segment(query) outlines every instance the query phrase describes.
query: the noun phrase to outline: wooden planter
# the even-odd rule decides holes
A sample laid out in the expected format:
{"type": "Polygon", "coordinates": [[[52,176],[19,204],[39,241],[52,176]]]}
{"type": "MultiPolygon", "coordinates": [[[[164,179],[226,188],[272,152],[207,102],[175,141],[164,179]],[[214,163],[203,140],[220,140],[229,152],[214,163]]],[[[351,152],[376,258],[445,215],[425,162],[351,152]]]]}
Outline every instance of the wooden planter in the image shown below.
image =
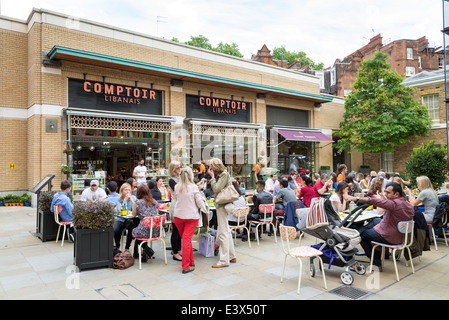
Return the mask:
{"type": "Polygon", "coordinates": [[[75,264],[80,270],[103,267],[107,267],[112,268],[113,264],[113,239],[114,233],[113,226],[109,228],[101,229],[75,229],[75,233],[74,256],[75,264]]]}

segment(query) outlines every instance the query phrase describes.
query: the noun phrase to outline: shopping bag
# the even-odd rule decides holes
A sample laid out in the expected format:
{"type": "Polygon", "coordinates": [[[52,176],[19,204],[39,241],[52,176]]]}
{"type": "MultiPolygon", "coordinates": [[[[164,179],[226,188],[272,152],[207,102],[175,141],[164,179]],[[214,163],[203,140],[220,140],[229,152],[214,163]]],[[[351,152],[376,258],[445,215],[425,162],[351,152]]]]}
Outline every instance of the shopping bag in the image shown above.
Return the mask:
{"type": "Polygon", "coordinates": [[[204,256],[206,257],[210,257],[214,256],[214,241],[215,243],[214,237],[207,233],[204,233],[200,234],[200,244],[199,253],[204,256]]]}

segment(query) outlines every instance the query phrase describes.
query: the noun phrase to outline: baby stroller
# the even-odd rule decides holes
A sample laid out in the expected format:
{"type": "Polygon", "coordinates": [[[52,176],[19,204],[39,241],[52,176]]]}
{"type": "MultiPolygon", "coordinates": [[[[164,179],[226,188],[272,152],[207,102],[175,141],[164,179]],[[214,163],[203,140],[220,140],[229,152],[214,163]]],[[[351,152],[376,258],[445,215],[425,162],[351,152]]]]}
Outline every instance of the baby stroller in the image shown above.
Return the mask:
{"type": "MultiPolygon", "coordinates": [[[[369,205],[367,204],[357,207],[349,213],[347,217],[342,221],[333,208],[330,200],[322,198],[317,198],[312,202],[309,213],[303,217],[298,224],[298,229],[303,232],[324,241],[324,243],[310,246],[324,253],[321,256],[323,263],[329,265],[329,270],[331,266],[345,267],[345,271],[341,273],[340,277],[342,282],[347,285],[351,285],[355,279],[349,271],[355,271],[358,275],[363,275],[367,272],[365,265],[355,260],[356,249],[355,248],[361,241],[360,233],[355,229],[347,228],[351,225],[350,218],[354,215],[354,219],[364,211],[369,205]]],[[[313,262],[313,258],[311,258],[311,276],[315,276],[315,270],[313,262]]]]}

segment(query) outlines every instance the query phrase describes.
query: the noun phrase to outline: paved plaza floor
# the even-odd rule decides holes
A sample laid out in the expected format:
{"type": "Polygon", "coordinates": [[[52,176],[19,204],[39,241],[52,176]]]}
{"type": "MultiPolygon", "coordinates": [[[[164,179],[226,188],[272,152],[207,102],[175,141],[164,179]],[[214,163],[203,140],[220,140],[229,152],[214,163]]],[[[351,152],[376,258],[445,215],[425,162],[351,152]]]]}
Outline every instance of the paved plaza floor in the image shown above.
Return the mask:
{"type": "MultiPolygon", "coordinates": [[[[299,263],[294,259],[288,257],[284,282],[280,282],[283,259],[283,254],[280,239],[276,243],[274,236],[264,235],[258,247],[255,241],[251,242],[252,247],[238,239],[236,244],[237,262],[226,268],[214,269],[210,267],[218,261],[217,257],[206,258],[195,251],[196,271],[182,275],[180,262],[174,261],[168,250],[168,265],[164,263],[163,252],[158,242],[153,244],[156,259],[143,264],[142,270],[138,270],[138,263],[125,270],[103,268],[76,272],[73,263],[73,243],[65,240],[64,247],[54,241],[43,242],[35,236],[36,228],[36,209],[24,207],[0,207],[0,300],[18,299],[25,300],[127,300],[249,300],[253,301],[272,300],[351,300],[355,299],[370,300],[426,300],[449,299],[449,249],[443,241],[438,241],[438,251],[431,243],[431,251],[424,252],[421,260],[414,258],[415,273],[411,274],[411,268],[406,266],[403,258],[398,262],[400,282],[396,281],[392,259],[386,261],[383,272],[367,273],[363,276],[354,274],[355,281],[350,287],[344,286],[340,279],[343,268],[336,267],[326,268],[327,290],[323,286],[322,276],[318,268],[314,278],[309,279],[308,273],[303,272],[300,295],[296,293],[297,287],[299,263]]],[[[315,244],[315,239],[306,235],[301,244],[315,244]]],[[[199,238],[195,237],[194,247],[199,247],[199,238]]],[[[169,234],[165,242],[170,246],[169,234]]],[[[368,261],[366,257],[359,257],[359,260],[368,261]]]]}

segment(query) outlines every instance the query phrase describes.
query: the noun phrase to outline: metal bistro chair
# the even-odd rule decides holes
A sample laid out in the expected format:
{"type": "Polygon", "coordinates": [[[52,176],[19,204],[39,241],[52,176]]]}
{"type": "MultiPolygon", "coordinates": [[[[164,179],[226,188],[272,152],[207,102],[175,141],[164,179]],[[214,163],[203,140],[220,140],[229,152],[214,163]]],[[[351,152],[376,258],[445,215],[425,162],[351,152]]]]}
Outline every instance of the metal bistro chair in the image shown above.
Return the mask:
{"type": "Polygon", "coordinates": [[[150,234],[149,238],[135,238],[141,241],[138,247],[139,259],[139,269],[141,269],[142,244],[147,243],[152,244],[153,240],[154,241],[160,240],[162,244],[164,255],[165,260],[165,264],[167,264],[167,260],[166,247],[164,239],[163,240],[164,234],[164,230],[163,228],[165,219],[165,215],[158,215],[160,216],[146,217],[143,218],[143,223],[145,227],[150,228],[150,234]],[[155,237],[153,235],[153,228],[160,228],[159,236],[155,237]]]}
{"type": "MultiPolygon", "coordinates": [[[[382,261],[382,267],[384,264],[385,248],[393,250],[392,254],[396,275],[397,281],[400,281],[398,271],[396,259],[396,250],[402,250],[407,249],[410,260],[411,267],[414,274],[415,272],[413,264],[412,257],[409,247],[412,245],[414,237],[414,221],[412,220],[410,221],[403,221],[399,222],[397,226],[399,231],[404,234],[405,234],[405,238],[403,243],[395,245],[380,243],[373,241],[370,243],[374,245],[373,246],[371,255],[370,268],[370,274],[372,271],[372,267],[375,249],[378,246],[382,247],[381,257],[382,261]]],[[[406,265],[408,265],[406,259],[406,265]]]]}
{"type": "Polygon", "coordinates": [[[248,240],[249,247],[251,248],[250,239],[250,231],[247,226],[247,216],[249,211],[249,207],[244,207],[240,208],[234,208],[232,212],[233,216],[237,218],[237,222],[236,220],[237,225],[233,226],[234,225],[230,225],[230,228],[235,231],[234,236],[234,243],[236,244],[237,233],[236,231],[238,230],[245,229],[247,230],[248,240]]]}
{"type": "Polygon", "coordinates": [[[273,224],[271,214],[274,214],[275,208],[275,204],[273,203],[271,204],[263,204],[259,205],[259,212],[264,214],[263,215],[263,219],[255,220],[251,221],[252,223],[256,225],[256,236],[258,246],[259,244],[259,238],[258,227],[261,226],[266,225],[270,225],[273,227],[273,231],[275,238],[275,242],[277,242],[276,233],[276,226],[273,224]],[[268,213],[269,214],[271,215],[267,218],[268,213]]]}
{"type": "MultiPolygon", "coordinates": [[[[56,239],[56,243],[57,243],[59,239],[59,235],[61,226],[63,226],[63,231],[61,247],[64,243],[64,238],[66,231],[67,226],[71,224],[72,222],[59,221],[59,215],[62,211],[63,207],[59,205],[55,205],[54,208],[54,218],[57,225],[58,223],[58,230],[56,239]]],[[[69,233],[67,229],[67,237],[69,240],[69,233]]]]}
{"type": "MultiPolygon", "coordinates": [[[[299,270],[297,294],[301,293],[300,292],[300,288],[302,271],[302,262],[301,258],[307,258],[309,265],[309,270],[313,270],[310,268],[311,258],[317,257],[320,264],[323,277],[324,286],[327,290],[327,285],[325,275],[324,266],[321,258],[322,252],[314,248],[307,246],[301,246],[290,248],[290,241],[295,239],[297,235],[297,230],[293,227],[288,227],[281,224],[279,227],[280,228],[280,232],[282,247],[282,249],[285,255],[284,260],[281,278],[281,282],[283,282],[284,276],[287,257],[288,256],[295,258],[299,261],[300,266],[299,270]],[[284,239],[286,242],[286,247],[284,244],[284,239]]],[[[313,276],[309,271],[309,279],[313,276]]]]}

